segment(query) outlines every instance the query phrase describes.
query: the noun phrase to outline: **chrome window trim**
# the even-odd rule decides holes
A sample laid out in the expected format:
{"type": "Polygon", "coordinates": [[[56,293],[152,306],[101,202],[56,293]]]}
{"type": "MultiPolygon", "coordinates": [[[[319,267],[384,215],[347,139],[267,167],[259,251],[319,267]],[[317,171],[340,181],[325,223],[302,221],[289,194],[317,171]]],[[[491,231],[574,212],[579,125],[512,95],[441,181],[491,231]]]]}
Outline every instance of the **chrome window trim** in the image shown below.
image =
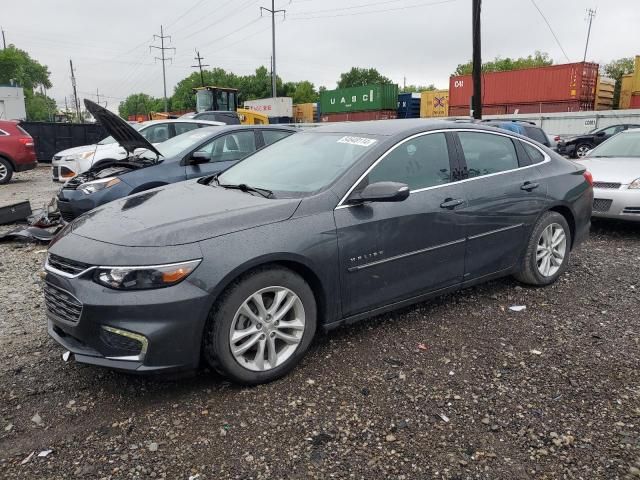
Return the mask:
{"type": "Polygon", "coordinates": [[[11,135],[7,132],[1,129],[0,130],[0,136],[9,136],[11,135]]]}
{"type": "Polygon", "coordinates": [[[481,179],[527,169],[551,162],[551,157],[539,147],[531,142],[502,132],[496,132],[477,129],[461,128],[454,129],[442,129],[425,132],[421,132],[413,135],[392,146],[377,159],[358,179],[341,199],[334,210],[353,207],[358,205],[345,204],[345,202],[360,182],[388,155],[398,147],[408,141],[421,136],[439,133],[454,132],[468,132],[502,136],[529,144],[540,151],[543,155],[545,159],[541,162],[512,169],[485,175],[449,182],[445,184],[438,185],[411,190],[410,194],[416,193],[481,179]]]}

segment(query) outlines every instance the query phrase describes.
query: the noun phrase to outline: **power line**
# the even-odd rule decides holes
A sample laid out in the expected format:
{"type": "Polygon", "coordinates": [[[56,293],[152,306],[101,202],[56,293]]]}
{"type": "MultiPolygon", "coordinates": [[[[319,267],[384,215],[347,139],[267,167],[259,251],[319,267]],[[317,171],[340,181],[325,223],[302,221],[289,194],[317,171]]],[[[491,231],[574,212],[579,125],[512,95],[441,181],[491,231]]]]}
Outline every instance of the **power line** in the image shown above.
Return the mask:
{"type": "Polygon", "coordinates": [[[556,41],[556,42],[563,53],[567,61],[570,62],[569,56],[566,53],[559,40],[550,24],[545,16],[534,0],[530,0],[534,6],[538,11],[542,17],[556,41]]]}
{"type": "MultiPolygon", "coordinates": [[[[295,16],[292,20],[307,20],[325,18],[331,18],[364,15],[379,13],[385,13],[414,8],[428,7],[455,2],[459,0],[442,0],[434,2],[414,4],[398,7],[375,10],[370,10],[355,12],[338,14],[303,16],[295,16]]],[[[377,5],[383,3],[390,3],[388,2],[382,2],[377,5]]]]}
{"type": "Polygon", "coordinates": [[[160,31],[160,35],[154,35],[154,39],[156,38],[160,39],[161,45],[160,47],[152,45],[148,48],[152,49],[156,49],[160,50],[161,54],[161,58],[155,57],[156,60],[160,60],[162,62],[163,82],[164,106],[164,113],[168,112],[168,104],[166,88],[166,70],[165,65],[166,61],[170,61],[173,59],[165,57],[165,50],[173,50],[175,54],[175,48],[171,47],[164,47],[164,40],[168,38],[171,42],[171,36],[165,36],[163,32],[163,27],[161,24],[160,31]]]}
{"type": "MultiPolygon", "coordinates": [[[[243,9],[247,7],[251,4],[255,3],[256,0],[250,0],[237,7],[236,12],[226,16],[210,24],[206,25],[200,29],[193,32],[182,38],[185,40],[193,37],[204,31],[209,29],[214,26],[224,21],[225,23],[231,17],[239,13],[243,9]]],[[[229,3],[224,4],[222,8],[232,2],[227,2],[229,3]]]]}
{"type": "Polygon", "coordinates": [[[192,65],[192,68],[199,68],[201,80],[201,86],[205,87],[204,86],[203,67],[207,67],[211,65],[205,64],[204,66],[201,62],[204,58],[205,57],[201,57],[200,52],[196,51],[197,56],[193,58],[198,61],[198,65],[192,65]]]}
{"type": "Polygon", "coordinates": [[[178,17],[172,22],[168,24],[166,28],[169,29],[192,11],[206,0],[198,0],[192,7],[186,10],[183,14],[178,17]]]}
{"type": "Polygon", "coordinates": [[[588,23],[589,23],[588,27],[588,31],[586,41],[583,62],[586,62],[586,59],[589,42],[593,18],[594,18],[596,14],[596,10],[589,8],[588,10],[587,8],[588,23]]]}
{"type": "Polygon", "coordinates": [[[272,91],[272,97],[277,97],[277,93],[276,88],[277,84],[276,79],[277,79],[276,68],[276,51],[275,28],[275,15],[282,12],[286,19],[286,10],[282,9],[276,10],[275,7],[275,0],[271,0],[271,9],[260,6],[260,12],[262,16],[263,10],[267,12],[271,13],[272,27],[272,91]]]}
{"type": "Polygon", "coordinates": [[[378,2],[371,2],[363,4],[349,6],[347,7],[336,8],[316,10],[304,11],[293,13],[292,12],[291,17],[294,17],[316,14],[316,13],[333,12],[333,13],[348,10],[352,10],[356,9],[363,8],[375,7],[381,5],[397,3],[405,2],[407,0],[385,0],[378,2]]]}

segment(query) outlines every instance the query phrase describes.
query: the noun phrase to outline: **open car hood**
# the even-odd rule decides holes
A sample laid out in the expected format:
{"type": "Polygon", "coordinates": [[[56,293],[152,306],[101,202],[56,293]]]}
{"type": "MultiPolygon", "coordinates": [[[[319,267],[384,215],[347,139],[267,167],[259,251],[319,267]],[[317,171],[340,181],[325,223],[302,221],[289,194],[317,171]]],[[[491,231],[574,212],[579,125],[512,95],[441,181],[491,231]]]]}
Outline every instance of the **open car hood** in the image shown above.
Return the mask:
{"type": "Polygon", "coordinates": [[[156,148],[126,122],[121,118],[105,108],[85,98],[84,102],[87,109],[94,117],[121,146],[126,150],[129,155],[133,154],[134,150],[138,148],[146,149],[160,156],[163,156],[156,148]]]}

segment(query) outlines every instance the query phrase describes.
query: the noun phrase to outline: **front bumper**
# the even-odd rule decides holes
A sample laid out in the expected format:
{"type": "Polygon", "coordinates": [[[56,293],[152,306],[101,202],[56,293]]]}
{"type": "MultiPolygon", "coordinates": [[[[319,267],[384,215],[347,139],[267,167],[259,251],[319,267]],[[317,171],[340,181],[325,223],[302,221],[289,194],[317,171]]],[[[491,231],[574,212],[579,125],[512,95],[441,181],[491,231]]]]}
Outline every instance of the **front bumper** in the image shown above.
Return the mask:
{"type": "Polygon", "coordinates": [[[59,160],[54,157],[52,160],[52,180],[55,182],[61,182],[63,183],[72,178],[80,173],[80,170],[78,164],[75,160],[65,161],[59,160]]]}
{"type": "Polygon", "coordinates": [[[617,219],[629,221],[636,221],[640,222],[640,189],[629,189],[627,185],[623,185],[618,189],[610,189],[594,188],[593,217],[617,219]]]}
{"type": "Polygon", "coordinates": [[[56,197],[58,208],[63,219],[68,222],[91,210],[111,201],[127,196],[131,193],[132,188],[122,180],[120,183],[109,188],[89,194],[84,193],[78,189],[62,188],[56,197]]]}
{"type": "Polygon", "coordinates": [[[571,144],[565,144],[561,142],[557,144],[556,151],[561,155],[570,156],[570,157],[574,155],[575,153],[575,145],[571,144]]]}
{"type": "Polygon", "coordinates": [[[143,373],[194,369],[199,365],[201,338],[210,305],[208,293],[187,280],[177,285],[162,289],[132,292],[112,290],[97,284],[92,280],[93,271],[88,271],[76,278],[67,278],[47,270],[45,281],[45,301],[49,335],[67,350],[73,353],[78,362],[120,370],[143,373]]]}

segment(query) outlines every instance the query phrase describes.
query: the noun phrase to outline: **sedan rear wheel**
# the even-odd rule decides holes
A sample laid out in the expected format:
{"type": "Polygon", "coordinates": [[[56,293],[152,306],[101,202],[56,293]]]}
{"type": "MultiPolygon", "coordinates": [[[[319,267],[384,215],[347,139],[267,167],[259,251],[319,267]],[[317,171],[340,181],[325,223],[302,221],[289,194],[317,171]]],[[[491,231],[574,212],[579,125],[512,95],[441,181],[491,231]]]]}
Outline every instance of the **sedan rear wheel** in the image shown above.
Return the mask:
{"type": "Polygon", "coordinates": [[[534,227],[519,269],[515,276],[521,282],[533,285],[542,286],[548,285],[556,281],[559,276],[566,270],[570,254],[571,236],[570,229],[564,216],[559,213],[550,211],[543,214],[534,227]]]}
{"type": "Polygon", "coordinates": [[[4,184],[8,183],[11,179],[13,174],[13,169],[11,164],[5,158],[0,158],[0,184],[4,184]]]}
{"type": "Polygon", "coordinates": [[[212,309],[203,336],[203,354],[210,366],[222,374],[239,383],[252,385],[271,381],[284,375],[294,368],[306,351],[314,335],[316,327],[316,302],[312,291],[304,279],[292,271],[281,267],[270,267],[256,270],[240,278],[227,289],[212,309]]]}

